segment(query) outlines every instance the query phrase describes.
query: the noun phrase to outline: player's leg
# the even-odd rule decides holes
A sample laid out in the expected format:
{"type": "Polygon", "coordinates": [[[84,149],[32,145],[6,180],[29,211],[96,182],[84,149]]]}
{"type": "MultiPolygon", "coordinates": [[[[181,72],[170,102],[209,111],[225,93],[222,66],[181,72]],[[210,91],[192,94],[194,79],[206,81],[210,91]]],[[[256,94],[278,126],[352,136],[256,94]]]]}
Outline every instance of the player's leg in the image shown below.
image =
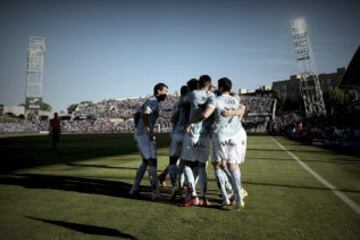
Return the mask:
{"type": "Polygon", "coordinates": [[[148,160],[146,159],[142,159],[142,161],[137,170],[135,178],[134,183],[130,191],[131,196],[132,195],[134,195],[138,194],[139,190],[139,187],[142,179],[144,175],[148,165],[148,160]]]}
{"type": "Polygon", "coordinates": [[[169,172],[169,164],[158,176],[159,181],[161,186],[164,187],[166,187],[166,177],[169,172]]]}
{"type": "Polygon", "coordinates": [[[60,139],[60,132],[56,132],[55,136],[55,140],[54,144],[55,146],[55,150],[57,150],[57,147],[59,143],[60,139]]]}
{"type": "Polygon", "coordinates": [[[150,140],[145,137],[141,136],[135,136],[135,140],[136,140],[139,151],[140,152],[142,157],[142,161],[137,170],[135,178],[134,183],[130,191],[131,196],[132,195],[136,195],[138,193],[140,184],[141,181],[148,166],[149,158],[150,160],[150,155],[149,142],[150,140]]]}
{"type": "Polygon", "coordinates": [[[166,167],[158,176],[159,181],[161,186],[164,187],[166,187],[166,178],[167,174],[170,174],[170,168],[174,169],[174,166],[170,167],[173,161],[172,159],[174,156],[179,156],[177,155],[176,155],[177,147],[177,134],[172,134],[171,139],[169,150],[169,163],[166,167]]]}
{"type": "Polygon", "coordinates": [[[207,162],[198,162],[199,181],[199,188],[200,192],[199,193],[200,205],[203,206],[209,206],[210,204],[206,197],[207,189],[207,162]]]}
{"type": "Polygon", "coordinates": [[[152,196],[153,200],[155,200],[159,199],[160,195],[160,187],[157,175],[157,161],[156,142],[154,141],[150,141],[150,158],[148,162],[148,170],[149,178],[152,189],[152,196]]]}
{"type": "MultiPolygon", "coordinates": [[[[246,154],[247,142],[247,136],[246,132],[242,127],[241,131],[239,131],[240,138],[239,140],[239,144],[241,147],[236,149],[240,152],[238,153],[239,157],[240,155],[238,164],[240,165],[244,163],[245,161],[246,154]]],[[[242,188],[241,190],[243,199],[244,198],[248,196],[248,192],[244,189],[244,187],[242,183],[242,188]]]]}
{"type": "Polygon", "coordinates": [[[221,168],[221,160],[217,161],[213,161],[212,163],[214,168],[214,171],[218,187],[219,190],[221,194],[223,202],[222,201],[222,205],[230,205],[230,201],[229,201],[226,189],[225,182],[226,181],[225,179],[226,177],[224,173],[221,168]]]}
{"type": "Polygon", "coordinates": [[[57,133],[53,132],[51,134],[52,148],[55,152],[56,149],[56,134],[57,133]]]}
{"type": "Polygon", "coordinates": [[[184,168],[185,181],[187,182],[187,188],[189,195],[189,197],[185,199],[185,207],[187,207],[191,205],[198,205],[198,200],[195,187],[194,168],[195,170],[196,165],[197,149],[196,144],[193,143],[193,139],[191,135],[189,134],[185,134],[181,153],[181,160],[185,163],[184,168]]]}
{"type": "Polygon", "coordinates": [[[245,162],[246,151],[247,145],[247,136],[246,132],[242,127],[239,132],[239,138],[240,149],[239,147],[240,155],[239,164],[241,164],[245,162]]]}
{"type": "Polygon", "coordinates": [[[230,171],[231,175],[232,184],[235,196],[235,201],[237,209],[238,208],[243,208],[244,206],[243,198],[241,188],[242,190],[241,181],[241,175],[239,166],[235,163],[231,163],[227,162],[229,163],[227,164],[230,171]]]}
{"type": "Polygon", "coordinates": [[[197,163],[193,161],[186,161],[185,164],[184,171],[185,177],[187,184],[188,197],[186,198],[185,199],[185,207],[187,207],[191,205],[199,205],[199,200],[197,196],[195,185],[195,181],[193,173],[193,169],[196,167],[197,163]]]}
{"type": "Polygon", "coordinates": [[[229,158],[228,159],[227,164],[227,168],[228,168],[231,175],[231,180],[233,189],[235,196],[235,200],[236,204],[235,205],[237,209],[245,207],[244,206],[244,205],[242,193],[241,188],[242,190],[241,178],[241,174],[240,170],[239,165],[238,166],[240,156],[239,155],[239,143],[238,139],[234,139],[233,144],[228,146],[227,149],[229,158]]]}
{"type": "Polygon", "coordinates": [[[231,179],[231,175],[229,170],[228,169],[226,165],[226,161],[224,165],[223,163],[221,166],[221,168],[225,175],[226,189],[230,192],[232,192],[232,188],[231,184],[229,180],[231,179]]]}
{"type": "Polygon", "coordinates": [[[208,179],[207,172],[207,164],[210,154],[210,137],[208,136],[201,136],[198,151],[198,166],[199,184],[200,192],[199,196],[200,200],[200,205],[205,206],[209,206],[210,204],[206,197],[207,189],[207,177],[208,179]]]}
{"type": "Polygon", "coordinates": [[[169,173],[172,186],[173,190],[176,190],[177,186],[178,165],[177,167],[177,165],[179,157],[180,156],[183,144],[183,134],[174,134],[172,139],[172,143],[170,147],[169,167],[169,173]]]}
{"type": "Polygon", "coordinates": [[[178,181],[177,181],[178,183],[178,187],[177,185],[180,194],[185,190],[184,188],[186,184],[185,183],[185,175],[184,173],[185,161],[180,161],[178,167],[178,177],[177,175],[178,181]]]}
{"type": "Polygon", "coordinates": [[[169,159],[169,166],[168,166],[170,178],[171,184],[173,188],[176,188],[177,186],[177,173],[178,169],[177,165],[178,157],[176,156],[170,156],[169,159]]]}

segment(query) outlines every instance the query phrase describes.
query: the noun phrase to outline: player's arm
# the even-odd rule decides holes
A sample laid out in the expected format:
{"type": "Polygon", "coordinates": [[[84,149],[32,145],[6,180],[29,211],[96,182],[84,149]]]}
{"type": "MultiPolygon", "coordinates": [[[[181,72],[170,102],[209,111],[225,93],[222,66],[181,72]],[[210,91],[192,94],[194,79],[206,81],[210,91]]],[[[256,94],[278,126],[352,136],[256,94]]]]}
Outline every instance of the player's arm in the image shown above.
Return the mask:
{"type": "Polygon", "coordinates": [[[59,131],[60,135],[62,131],[61,123],[61,120],[59,120],[59,131]]]}
{"type": "Polygon", "coordinates": [[[52,133],[52,125],[51,120],[49,120],[49,124],[48,128],[49,134],[50,136],[52,133]]]}
{"type": "Polygon", "coordinates": [[[189,122],[186,127],[187,132],[189,132],[191,131],[191,127],[193,123],[196,123],[203,120],[208,118],[212,115],[215,110],[215,106],[212,104],[208,104],[205,110],[202,112],[198,114],[191,118],[189,122]]]}
{"type": "Polygon", "coordinates": [[[183,107],[186,104],[191,103],[191,102],[193,95],[190,93],[189,93],[183,97],[181,97],[177,105],[177,108],[183,107]]]}
{"type": "Polygon", "coordinates": [[[177,125],[176,124],[179,118],[179,101],[175,106],[173,115],[171,117],[171,121],[173,125],[177,125]]]}
{"type": "Polygon", "coordinates": [[[240,105],[237,109],[233,110],[226,110],[221,113],[222,116],[226,117],[239,116],[241,120],[241,118],[242,118],[244,114],[246,109],[245,105],[241,104],[240,105]]]}
{"type": "Polygon", "coordinates": [[[143,113],[143,117],[144,127],[146,131],[150,134],[152,134],[152,130],[151,130],[149,122],[149,118],[151,114],[152,111],[151,110],[149,107],[145,107],[143,113]]]}
{"type": "Polygon", "coordinates": [[[171,118],[171,121],[175,126],[179,118],[179,112],[176,110],[174,114],[173,114],[171,118]]]}

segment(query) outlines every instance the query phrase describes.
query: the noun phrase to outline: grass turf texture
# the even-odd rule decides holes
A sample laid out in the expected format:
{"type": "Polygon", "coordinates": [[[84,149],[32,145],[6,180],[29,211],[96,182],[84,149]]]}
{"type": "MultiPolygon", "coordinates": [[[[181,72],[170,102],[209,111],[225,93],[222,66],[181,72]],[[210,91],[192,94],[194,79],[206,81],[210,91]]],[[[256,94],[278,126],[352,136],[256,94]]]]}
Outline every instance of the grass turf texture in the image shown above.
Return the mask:
{"type": "MultiPolygon", "coordinates": [[[[51,151],[50,142],[47,136],[35,136],[0,138],[0,149],[2,153],[0,183],[0,239],[117,239],[121,238],[134,239],[360,239],[360,216],[316,180],[268,137],[264,136],[249,136],[246,161],[241,167],[243,184],[250,196],[245,199],[246,207],[239,212],[217,208],[220,203],[212,166],[208,167],[208,197],[213,204],[213,208],[192,207],[187,209],[183,208],[179,202],[173,203],[169,202],[157,203],[150,201],[150,195],[146,194],[143,199],[133,199],[129,197],[128,192],[140,161],[132,135],[84,135],[62,136],[59,156],[51,151]]],[[[348,155],[316,147],[307,146],[278,136],[277,140],[354,201],[360,205],[360,156],[348,155]]],[[[159,170],[168,164],[168,144],[170,140],[168,135],[159,135],[159,170]]],[[[147,174],[142,183],[144,192],[150,192],[147,174]]],[[[163,189],[163,194],[168,197],[170,189],[163,189]]]]}

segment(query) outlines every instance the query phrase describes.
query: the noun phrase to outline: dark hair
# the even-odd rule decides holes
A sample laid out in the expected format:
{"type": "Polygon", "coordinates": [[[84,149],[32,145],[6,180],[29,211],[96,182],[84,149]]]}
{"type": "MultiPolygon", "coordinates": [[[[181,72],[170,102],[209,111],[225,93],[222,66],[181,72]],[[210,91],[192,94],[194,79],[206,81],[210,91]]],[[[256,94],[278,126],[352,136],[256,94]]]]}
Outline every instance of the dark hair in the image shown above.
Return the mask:
{"type": "Polygon", "coordinates": [[[198,80],[194,78],[190,79],[187,83],[187,85],[190,91],[192,91],[198,89],[198,80]]]}
{"type": "Polygon", "coordinates": [[[180,92],[181,96],[185,96],[186,95],[188,91],[188,87],[185,85],[183,85],[180,90],[180,92]]]}
{"type": "Polygon", "coordinates": [[[158,92],[159,89],[160,91],[164,89],[164,88],[168,88],[168,86],[166,84],[162,83],[157,83],[154,87],[153,92],[154,90],[154,94],[155,96],[158,92]]]}
{"type": "Polygon", "coordinates": [[[211,79],[210,76],[206,75],[201,75],[199,79],[199,82],[200,88],[207,86],[205,85],[211,83],[211,79]]]}
{"type": "Polygon", "coordinates": [[[218,80],[218,88],[220,88],[221,87],[223,91],[229,92],[229,90],[230,92],[232,88],[232,84],[231,80],[225,77],[218,80]]]}

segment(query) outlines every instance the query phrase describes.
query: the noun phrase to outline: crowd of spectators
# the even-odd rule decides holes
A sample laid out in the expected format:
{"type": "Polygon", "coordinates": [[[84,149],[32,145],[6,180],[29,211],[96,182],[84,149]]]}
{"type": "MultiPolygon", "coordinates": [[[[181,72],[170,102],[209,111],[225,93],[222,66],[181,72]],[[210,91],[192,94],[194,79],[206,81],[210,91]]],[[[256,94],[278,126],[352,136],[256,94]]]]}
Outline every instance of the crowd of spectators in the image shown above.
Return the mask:
{"type": "Polygon", "coordinates": [[[270,121],[267,127],[268,133],[272,135],[284,135],[303,142],[309,144],[322,146],[341,147],[345,147],[359,152],[360,142],[360,117],[354,114],[348,115],[336,115],[329,117],[324,116],[308,118],[302,118],[299,114],[293,113],[288,113],[277,117],[274,121],[270,121]]]}
{"type": "Polygon", "coordinates": [[[269,120],[272,118],[275,109],[275,100],[271,96],[249,95],[241,95],[240,102],[246,106],[246,113],[243,119],[242,123],[244,127],[248,133],[266,133],[269,120]]]}
{"type": "Polygon", "coordinates": [[[250,95],[242,95],[240,100],[242,101],[240,102],[246,106],[247,114],[254,115],[272,115],[274,103],[275,99],[274,99],[270,97],[265,97],[250,95]]]}
{"type": "MultiPolygon", "coordinates": [[[[93,103],[89,101],[85,101],[77,105],[76,109],[72,112],[71,117],[64,118],[61,122],[63,133],[105,133],[128,132],[134,132],[134,121],[133,116],[146,99],[143,97],[137,97],[117,100],[115,99],[103,100],[97,103],[93,103]]],[[[256,132],[265,133],[268,120],[271,113],[274,100],[267,97],[241,96],[241,102],[246,106],[247,114],[244,119],[243,123],[248,132],[256,132]]],[[[23,132],[36,132],[48,130],[48,121],[40,121],[16,120],[8,122],[0,120],[0,133],[23,132]]],[[[179,97],[174,95],[169,95],[167,99],[160,103],[160,115],[154,130],[160,132],[170,132],[172,127],[170,120],[174,110],[175,103],[178,101],[179,97]]]]}
{"type": "MultiPolygon", "coordinates": [[[[87,101],[78,104],[71,117],[66,118],[61,120],[62,133],[109,133],[134,132],[134,121],[133,116],[147,98],[141,97],[117,100],[112,99],[100,101],[99,103],[94,103],[87,101]]],[[[8,118],[0,118],[0,133],[19,133],[23,132],[29,133],[34,132],[47,131],[49,127],[48,125],[48,121],[30,121],[22,119],[6,117],[8,118]]],[[[170,95],[166,100],[160,103],[160,116],[155,127],[155,132],[171,132],[171,122],[170,120],[173,113],[175,103],[179,98],[176,96],[170,95]]]]}

